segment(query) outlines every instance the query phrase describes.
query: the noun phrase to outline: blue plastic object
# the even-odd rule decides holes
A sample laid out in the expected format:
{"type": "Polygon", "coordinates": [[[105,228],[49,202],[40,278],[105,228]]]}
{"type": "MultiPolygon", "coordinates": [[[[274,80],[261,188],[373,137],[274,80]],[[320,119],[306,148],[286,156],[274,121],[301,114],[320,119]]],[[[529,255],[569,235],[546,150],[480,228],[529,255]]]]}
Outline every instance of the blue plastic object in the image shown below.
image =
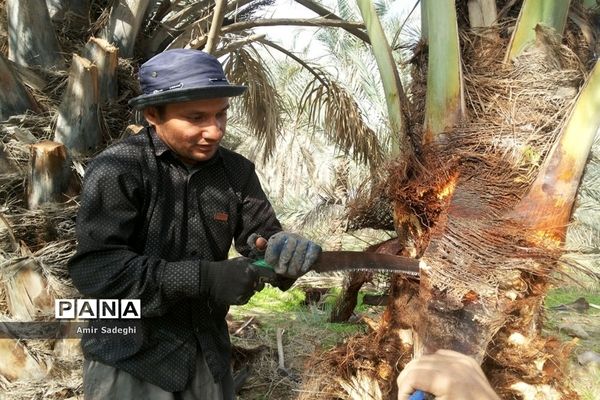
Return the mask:
{"type": "Polygon", "coordinates": [[[417,389],[409,398],[409,400],[426,400],[426,393],[422,391],[418,390],[417,389]]]}

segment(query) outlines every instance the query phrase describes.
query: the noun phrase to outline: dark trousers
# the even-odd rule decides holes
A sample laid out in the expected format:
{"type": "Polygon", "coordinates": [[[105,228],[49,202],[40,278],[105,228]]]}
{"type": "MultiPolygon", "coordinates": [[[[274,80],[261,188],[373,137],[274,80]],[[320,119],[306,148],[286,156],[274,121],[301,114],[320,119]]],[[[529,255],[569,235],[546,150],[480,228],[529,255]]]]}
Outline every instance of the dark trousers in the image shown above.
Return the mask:
{"type": "Polygon", "coordinates": [[[234,400],[233,381],[231,373],[221,382],[215,383],[211,373],[201,353],[197,358],[195,375],[182,392],[168,392],[157,386],[139,379],[126,372],[96,361],[86,359],[84,363],[83,386],[85,400],[126,400],[131,399],[160,400],[234,400]]]}

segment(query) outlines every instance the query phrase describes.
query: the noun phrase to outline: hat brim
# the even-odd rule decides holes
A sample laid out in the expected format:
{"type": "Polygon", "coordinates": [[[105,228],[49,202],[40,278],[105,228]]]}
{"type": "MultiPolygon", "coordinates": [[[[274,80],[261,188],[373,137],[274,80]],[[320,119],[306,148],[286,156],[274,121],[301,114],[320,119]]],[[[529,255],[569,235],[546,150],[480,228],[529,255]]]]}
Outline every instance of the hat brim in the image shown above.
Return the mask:
{"type": "Polygon", "coordinates": [[[141,95],[129,100],[128,104],[132,107],[140,109],[149,106],[206,99],[240,96],[247,88],[246,86],[226,85],[220,86],[216,86],[197,88],[175,89],[168,90],[161,92],[141,95]]]}

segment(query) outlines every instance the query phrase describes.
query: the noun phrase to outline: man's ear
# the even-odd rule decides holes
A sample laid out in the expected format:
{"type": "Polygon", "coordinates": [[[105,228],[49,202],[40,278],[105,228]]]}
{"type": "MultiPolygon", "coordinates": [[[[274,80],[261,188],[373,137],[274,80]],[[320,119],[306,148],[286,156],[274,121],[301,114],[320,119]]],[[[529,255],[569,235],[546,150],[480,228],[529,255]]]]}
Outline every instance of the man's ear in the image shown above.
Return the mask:
{"type": "Polygon", "coordinates": [[[159,117],[157,108],[153,106],[149,106],[145,108],[144,107],[143,113],[144,117],[149,124],[154,126],[158,124],[160,121],[160,117],[159,117]]]}

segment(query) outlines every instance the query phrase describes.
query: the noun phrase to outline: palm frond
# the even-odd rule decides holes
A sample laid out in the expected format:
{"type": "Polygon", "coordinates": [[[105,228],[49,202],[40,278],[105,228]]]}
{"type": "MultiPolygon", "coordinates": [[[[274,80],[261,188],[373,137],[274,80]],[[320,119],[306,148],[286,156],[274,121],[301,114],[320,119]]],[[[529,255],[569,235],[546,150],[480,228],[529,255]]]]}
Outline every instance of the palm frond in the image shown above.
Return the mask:
{"type": "Polygon", "coordinates": [[[389,13],[391,5],[391,2],[388,0],[373,0],[373,5],[375,9],[378,16],[382,17],[389,13]]]}
{"type": "Polygon", "coordinates": [[[275,2],[275,0],[258,0],[250,3],[244,7],[238,10],[236,10],[230,15],[228,17],[235,21],[245,21],[249,20],[256,19],[261,16],[261,12],[263,12],[265,8],[272,6],[275,2]]]}
{"type": "Polygon", "coordinates": [[[338,12],[341,17],[347,20],[354,20],[359,19],[360,14],[355,2],[347,0],[337,0],[337,6],[338,12]]]}
{"type": "Polygon", "coordinates": [[[280,113],[283,107],[282,100],[272,82],[271,74],[257,52],[250,45],[230,53],[225,65],[225,72],[230,80],[237,83],[246,85],[248,88],[241,98],[240,105],[244,110],[247,117],[247,123],[253,133],[264,146],[263,161],[267,160],[272,154],[282,123],[280,113]]]}
{"type": "Polygon", "coordinates": [[[381,163],[383,159],[383,152],[376,134],[367,124],[357,103],[347,90],[322,70],[315,70],[319,72],[319,76],[312,80],[307,86],[300,101],[299,113],[306,112],[312,125],[322,125],[324,134],[343,151],[350,155],[356,160],[373,167],[381,163]]]}

